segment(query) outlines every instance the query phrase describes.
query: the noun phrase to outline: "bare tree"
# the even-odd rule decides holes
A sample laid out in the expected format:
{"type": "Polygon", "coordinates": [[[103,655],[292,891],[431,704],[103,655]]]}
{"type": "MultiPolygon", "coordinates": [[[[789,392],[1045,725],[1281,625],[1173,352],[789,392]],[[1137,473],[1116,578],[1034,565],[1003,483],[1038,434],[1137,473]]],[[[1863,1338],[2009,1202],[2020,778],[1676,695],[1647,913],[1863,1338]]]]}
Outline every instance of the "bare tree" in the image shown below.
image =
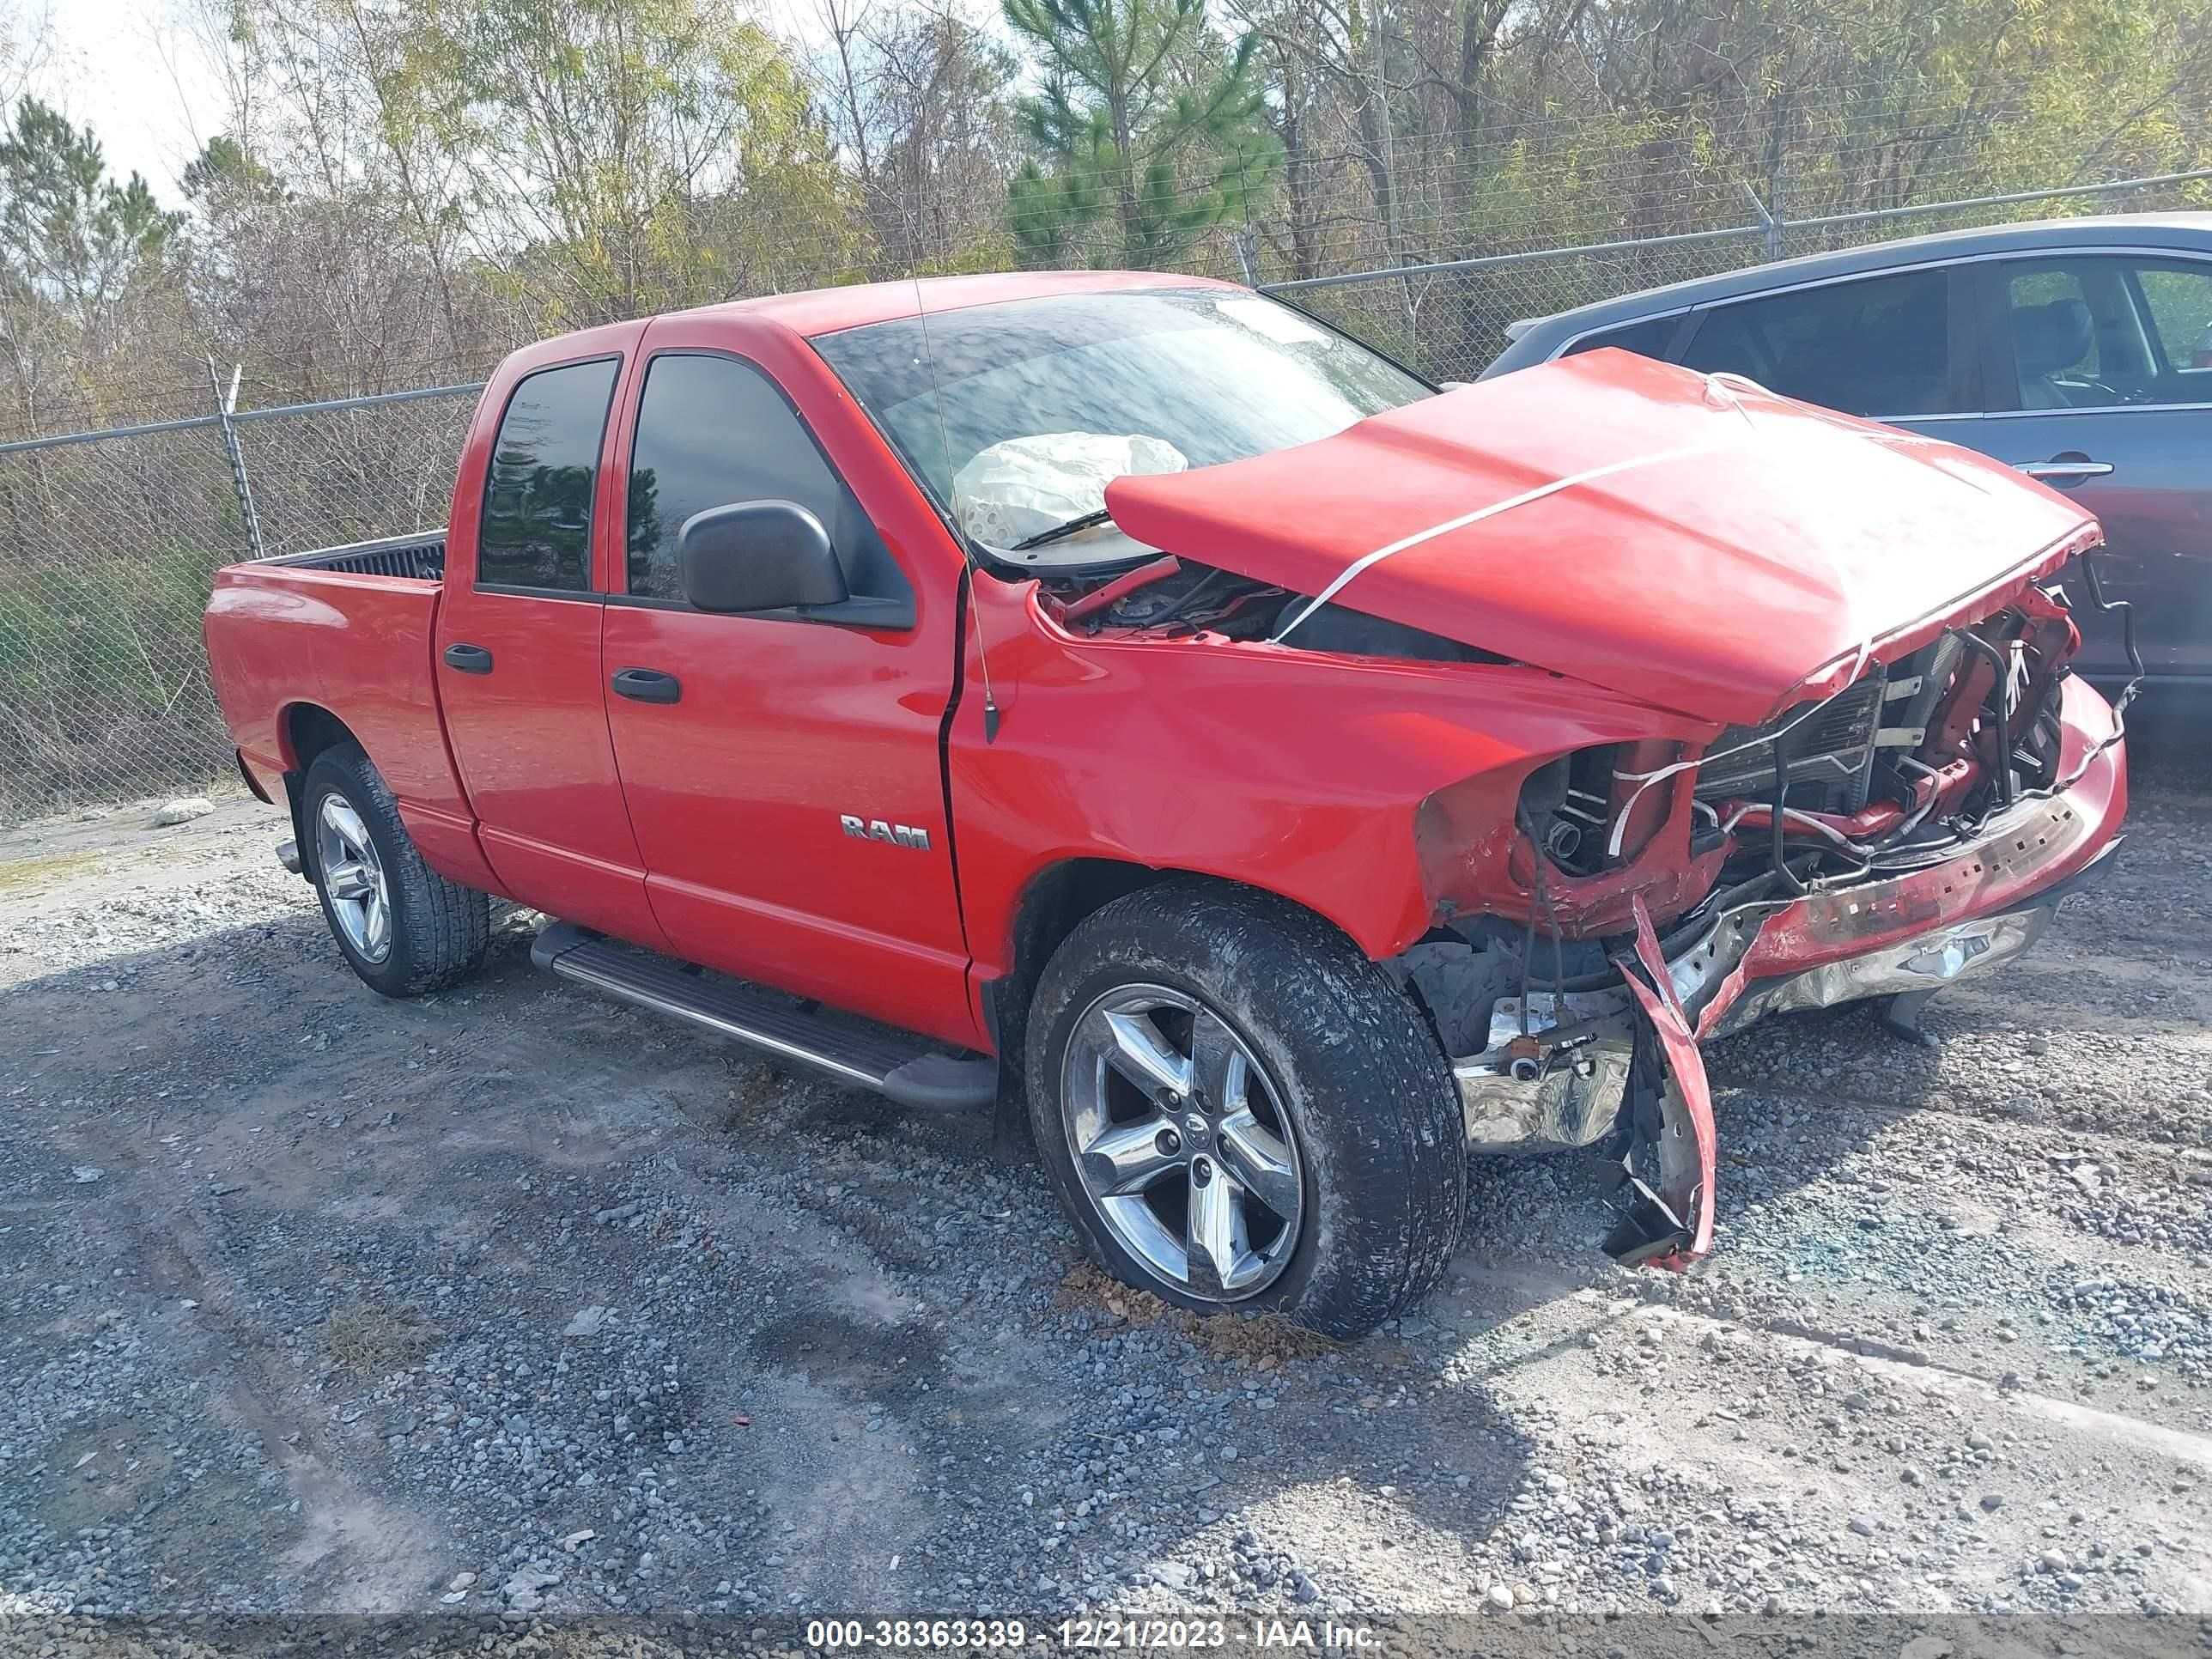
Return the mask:
{"type": "Polygon", "coordinates": [[[1018,68],[1012,54],[948,3],[890,5],[876,0],[818,0],[818,17],[828,43],[817,73],[839,150],[857,177],[875,248],[877,274],[988,268],[1005,263],[1009,252],[1004,229],[1006,182],[1018,157],[1011,92],[1018,68]]]}

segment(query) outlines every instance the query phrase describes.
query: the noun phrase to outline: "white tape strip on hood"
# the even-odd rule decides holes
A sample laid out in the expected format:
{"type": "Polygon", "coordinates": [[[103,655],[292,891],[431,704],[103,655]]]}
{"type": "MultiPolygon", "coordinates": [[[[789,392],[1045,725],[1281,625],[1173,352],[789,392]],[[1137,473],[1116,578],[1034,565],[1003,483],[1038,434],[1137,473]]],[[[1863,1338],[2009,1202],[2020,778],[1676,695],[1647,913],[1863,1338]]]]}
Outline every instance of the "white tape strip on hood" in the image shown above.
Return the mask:
{"type": "MultiPolygon", "coordinates": [[[[1302,623],[1330,602],[1361,574],[1395,555],[1484,520],[1600,479],[1682,459],[1753,447],[1761,436],[1757,422],[1735,393],[1736,385],[1753,391],[1765,391],[1747,377],[1717,374],[1707,377],[1707,400],[1741,415],[1747,430],[1740,437],[1677,447],[1614,461],[1564,477],[1425,528],[1376,550],[1352,562],[1271,637],[1279,644],[1302,623]]],[[[1675,763],[1645,774],[1615,774],[1620,780],[1637,785],[1614,820],[1608,838],[1607,856],[1618,857],[1630,812],[1640,795],[1654,784],[1706,763],[1744,751],[1770,739],[1756,739],[1720,753],[1675,763]]],[[[1803,710],[1772,737],[1777,741],[1850,688],[1863,672],[1871,653],[1871,634],[1858,644],[1852,672],[1834,693],[1803,710]]]]}
{"type": "Polygon", "coordinates": [[[1481,521],[1601,478],[1652,465],[1744,447],[1749,440],[1736,439],[1721,442],[1708,442],[1626,459],[1569,475],[1429,527],[1382,547],[1352,562],[1303,609],[1271,637],[1279,644],[1317,610],[1330,603],[1351,581],[1372,567],[1400,553],[1481,521]]]}

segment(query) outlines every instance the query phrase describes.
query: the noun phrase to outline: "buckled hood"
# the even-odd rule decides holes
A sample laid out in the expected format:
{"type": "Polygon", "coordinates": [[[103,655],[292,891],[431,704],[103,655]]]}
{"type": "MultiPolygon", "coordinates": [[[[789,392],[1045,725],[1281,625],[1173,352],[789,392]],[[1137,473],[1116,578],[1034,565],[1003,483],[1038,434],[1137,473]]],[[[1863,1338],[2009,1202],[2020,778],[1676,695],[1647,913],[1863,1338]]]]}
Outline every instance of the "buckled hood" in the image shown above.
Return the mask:
{"type": "Polygon", "coordinates": [[[1104,497],[1115,525],[1139,542],[1718,723],[1753,723],[1855,675],[1867,656],[1912,649],[1948,623],[1982,617],[2100,538],[2094,521],[2063,496],[1987,458],[1925,437],[1794,403],[1731,377],[1709,377],[1608,348],[1460,388],[1363,421],[1328,439],[1188,472],[1116,478],[1104,497]]]}

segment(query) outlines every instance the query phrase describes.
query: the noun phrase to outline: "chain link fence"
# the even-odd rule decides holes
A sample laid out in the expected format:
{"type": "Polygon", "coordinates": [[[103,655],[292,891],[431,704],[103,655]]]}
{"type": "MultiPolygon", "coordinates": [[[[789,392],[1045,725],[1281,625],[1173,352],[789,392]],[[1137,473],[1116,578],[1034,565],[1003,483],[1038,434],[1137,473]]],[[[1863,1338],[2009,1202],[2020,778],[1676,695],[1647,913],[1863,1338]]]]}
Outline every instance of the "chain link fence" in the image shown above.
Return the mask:
{"type": "MultiPolygon", "coordinates": [[[[69,805],[206,787],[229,772],[231,746],[208,682],[199,625],[215,568],[254,554],[219,415],[0,445],[0,822],[12,822],[69,805]]],[[[234,417],[264,551],[274,554],[437,526],[446,520],[453,468],[477,387],[465,385],[373,398],[246,411],[234,417]]]]}
{"type": "MultiPolygon", "coordinates": [[[[230,774],[230,744],[207,682],[199,623],[214,569],[258,550],[234,476],[234,436],[263,553],[276,554],[434,527],[446,520],[453,467],[480,388],[474,382],[338,401],[250,410],[226,417],[211,387],[209,415],[0,445],[0,823],[78,805],[205,787],[230,774]]],[[[2051,213],[2149,209],[2205,204],[2212,174],[2198,173],[1781,222],[1746,193],[1744,222],[1686,234],[1519,251],[1267,284],[1443,380],[1472,379],[1503,346],[1509,323],[1646,288],[1772,259],[1922,231],[1961,228],[2051,213]]]]}

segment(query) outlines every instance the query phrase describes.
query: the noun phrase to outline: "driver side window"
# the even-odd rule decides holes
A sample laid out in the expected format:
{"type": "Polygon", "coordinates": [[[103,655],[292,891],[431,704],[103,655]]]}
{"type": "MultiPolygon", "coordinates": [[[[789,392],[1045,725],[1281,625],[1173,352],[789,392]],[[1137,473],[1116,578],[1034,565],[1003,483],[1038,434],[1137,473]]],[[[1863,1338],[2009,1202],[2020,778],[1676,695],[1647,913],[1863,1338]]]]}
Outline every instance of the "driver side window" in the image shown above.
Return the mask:
{"type": "MultiPolygon", "coordinates": [[[[2017,389],[2016,409],[2050,410],[2092,405],[2103,400],[2092,390],[2100,380],[2099,325],[2079,268],[2055,267],[2014,271],[2005,283],[2005,319],[2000,336],[2011,343],[2017,389]]],[[[2114,315],[2107,310],[2108,332],[2114,315]]]]}
{"type": "Polygon", "coordinates": [[[2056,259],[2008,262],[1997,267],[1990,291],[1991,408],[1999,410],[2045,411],[2212,401],[2212,263],[2126,255],[2094,255],[2056,259]]]}
{"type": "Polygon", "coordinates": [[[641,396],[628,479],[627,592],[630,597],[684,604],[678,563],[679,531],[690,516],[710,508],[763,499],[788,500],[809,509],[826,528],[853,594],[877,598],[902,598],[907,587],[873,525],[780,390],[760,371],[736,359],[713,354],[669,351],[652,358],[641,396]]]}

